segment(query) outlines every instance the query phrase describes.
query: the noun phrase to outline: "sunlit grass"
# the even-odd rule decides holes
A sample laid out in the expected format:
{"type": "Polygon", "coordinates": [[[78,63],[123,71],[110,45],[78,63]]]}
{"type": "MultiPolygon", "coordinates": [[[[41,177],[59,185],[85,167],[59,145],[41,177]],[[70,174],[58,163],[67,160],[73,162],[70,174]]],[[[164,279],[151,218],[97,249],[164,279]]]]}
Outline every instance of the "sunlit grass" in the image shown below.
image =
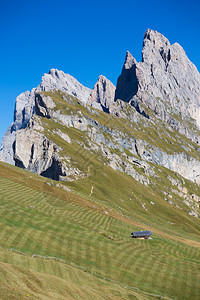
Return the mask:
{"type": "MultiPolygon", "coordinates": [[[[159,210],[143,212],[136,200],[132,205],[128,197],[132,194],[132,198],[145,197],[146,201],[152,196],[148,189],[143,190],[132,178],[121,173],[116,173],[116,177],[111,176],[113,171],[106,168],[102,170],[107,176],[107,186],[103,178],[94,191],[94,196],[86,197],[86,192],[92,184],[82,179],[78,184],[84,187],[80,193],[74,192],[67,192],[52,186],[53,182],[22,170],[0,163],[0,197],[1,201],[0,236],[1,245],[3,249],[14,248],[26,253],[57,257],[66,261],[69,266],[71,261],[91,272],[93,271],[115,281],[139,288],[144,291],[170,297],[174,299],[198,299],[199,295],[200,263],[200,257],[198,232],[199,224],[198,219],[190,218],[183,212],[179,215],[174,208],[158,197],[156,201],[161,201],[159,210]],[[137,240],[129,238],[132,230],[151,228],[154,235],[152,240],[137,240]],[[157,216],[158,211],[163,218],[164,225],[159,224],[157,216]],[[169,227],[167,220],[176,220],[177,225],[169,227]],[[191,237],[186,227],[195,229],[191,237]],[[117,205],[124,213],[123,217],[113,204],[117,205]],[[106,186],[113,187],[113,198],[106,186]],[[181,234],[185,229],[185,235],[181,234]]],[[[14,254],[8,254],[5,249],[0,260],[9,264],[8,268],[3,264],[4,272],[7,268],[9,281],[13,282],[10,267],[15,276],[23,271],[26,275],[22,278],[20,274],[18,283],[13,288],[21,295],[26,291],[43,299],[42,284],[49,286],[49,297],[62,298],[57,290],[59,285],[65,285],[65,280],[71,271],[66,267],[65,271],[61,271],[60,263],[46,262],[39,259],[27,258],[14,254]],[[34,280],[42,280],[41,288],[34,289],[34,280]],[[23,281],[32,271],[35,276],[23,281]],[[48,272],[49,264],[56,266],[48,272]],[[48,278],[49,274],[57,278],[48,278]],[[30,286],[26,281],[30,279],[30,286]]],[[[77,281],[71,277],[71,289],[66,285],[65,293],[69,293],[73,300],[73,289],[81,292],[81,286],[85,286],[86,291],[82,294],[83,299],[92,299],[93,295],[88,286],[90,279],[81,272],[76,273],[82,278],[77,281]]],[[[99,297],[104,297],[104,287],[99,283],[102,293],[97,288],[98,280],[92,278],[96,285],[94,289],[99,297]]],[[[120,297],[129,299],[126,293],[119,292],[120,297]]],[[[74,190],[80,187],[70,184],[74,190]]],[[[113,294],[109,291],[110,298],[115,299],[113,294]]],[[[2,281],[5,285],[5,277],[1,277],[2,281]]],[[[95,185],[96,172],[93,179],[95,185]]],[[[5,288],[6,294],[10,289],[5,288]]]]}

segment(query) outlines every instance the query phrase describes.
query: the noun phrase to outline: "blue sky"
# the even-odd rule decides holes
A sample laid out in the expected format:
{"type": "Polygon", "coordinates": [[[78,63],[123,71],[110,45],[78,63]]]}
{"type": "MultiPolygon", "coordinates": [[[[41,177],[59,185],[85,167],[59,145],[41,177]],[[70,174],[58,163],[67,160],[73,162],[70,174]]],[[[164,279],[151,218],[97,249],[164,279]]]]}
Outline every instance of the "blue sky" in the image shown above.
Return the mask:
{"type": "Polygon", "coordinates": [[[86,86],[92,88],[97,80],[100,74],[104,75],[115,84],[121,71],[127,49],[140,62],[143,36],[147,28],[159,31],[167,37],[171,43],[179,42],[190,59],[200,71],[200,4],[199,0],[182,1],[178,0],[159,1],[149,0],[138,1],[132,0],[104,0],[100,1],[90,0],[79,1],[57,0],[33,0],[26,1],[20,0],[0,0],[0,27],[1,33],[0,64],[0,138],[13,120],[14,105],[16,96],[25,91],[37,86],[40,82],[41,76],[52,68],[56,68],[72,75],[86,86]]]}

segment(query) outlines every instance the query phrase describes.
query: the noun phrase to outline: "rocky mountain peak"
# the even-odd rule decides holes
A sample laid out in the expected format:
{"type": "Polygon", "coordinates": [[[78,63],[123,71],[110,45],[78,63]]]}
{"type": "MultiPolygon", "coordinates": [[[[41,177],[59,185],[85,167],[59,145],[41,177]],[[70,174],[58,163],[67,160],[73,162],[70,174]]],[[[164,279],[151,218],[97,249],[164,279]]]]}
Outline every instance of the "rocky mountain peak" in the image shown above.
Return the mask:
{"type": "Polygon", "coordinates": [[[80,83],[72,75],[66,74],[62,71],[56,69],[52,69],[47,73],[42,76],[41,83],[37,87],[32,89],[31,91],[27,91],[21,94],[16,98],[14,116],[14,121],[7,130],[2,140],[0,152],[0,159],[11,164],[14,164],[13,151],[13,144],[16,138],[16,131],[26,127],[31,118],[35,112],[35,97],[38,92],[55,90],[59,90],[64,92],[77,98],[82,102],[85,103],[87,102],[91,93],[91,89],[84,86],[80,83]]]}
{"type": "Polygon", "coordinates": [[[143,46],[144,46],[149,42],[153,44],[155,48],[163,48],[167,46],[170,46],[170,43],[168,39],[162,34],[156,31],[149,29],[147,29],[144,35],[143,46]]]}
{"type": "Polygon", "coordinates": [[[147,64],[151,63],[155,63],[155,60],[159,61],[161,57],[162,59],[166,65],[171,61],[179,63],[178,62],[186,60],[188,62],[190,62],[185,53],[184,49],[177,43],[171,45],[168,39],[163,35],[162,34],[152,30],[148,29],[145,33],[143,42],[142,57],[142,62],[146,62],[147,64]]]}
{"type": "Polygon", "coordinates": [[[72,76],[56,69],[52,69],[48,72],[50,73],[45,73],[41,81],[40,87],[42,91],[48,91],[53,89],[60,90],[78,98],[80,100],[85,103],[87,102],[91,91],[90,89],[84,86],[76,79],[72,76]]]}
{"type": "Polygon", "coordinates": [[[91,95],[88,101],[88,104],[95,108],[108,112],[109,112],[110,107],[114,101],[115,91],[115,87],[110,80],[108,80],[105,76],[101,75],[100,75],[95,85],[93,91],[92,89],[91,95]]]}
{"type": "Polygon", "coordinates": [[[49,69],[51,70],[47,73],[53,76],[54,77],[59,77],[57,78],[64,77],[66,74],[64,72],[57,69],[51,68],[53,69],[49,69]]]}
{"type": "Polygon", "coordinates": [[[133,65],[137,63],[137,62],[130,52],[128,51],[127,51],[125,60],[124,67],[126,69],[131,69],[133,65]]]}
{"type": "Polygon", "coordinates": [[[142,61],[137,63],[128,51],[122,71],[118,79],[115,96],[115,100],[120,99],[126,102],[131,101],[132,105],[136,108],[138,112],[144,111],[143,108],[149,109],[156,113],[158,117],[167,122],[180,132],[187,135],[188,137],[197,142],[190,130],[186,129],[181,121],[186,119],[194,125],[200,128],[200,75],[196,68],[188,58],[183,49],[178,43],[171,45],[167,38],[156,31],[148,29],[144,36],[142,55],[142,61]]]}
{"type": "Polygon", "coordinates": [[[157,32],[150,29],[149,29],[145,32],[144,36],[142,54],[142,62],[152,63],[158,54],[165,60],[163,61],[169,61],[170,59],[170,43],[167,38],[163,35],[157,32]]]}

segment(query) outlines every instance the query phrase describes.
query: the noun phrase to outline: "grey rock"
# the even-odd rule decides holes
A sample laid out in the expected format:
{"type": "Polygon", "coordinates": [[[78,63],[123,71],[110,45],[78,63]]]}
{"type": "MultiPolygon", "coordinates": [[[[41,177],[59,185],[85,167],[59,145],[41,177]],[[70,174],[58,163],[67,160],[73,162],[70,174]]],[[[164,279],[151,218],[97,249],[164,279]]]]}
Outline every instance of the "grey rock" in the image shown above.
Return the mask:
{"type": "Polygon", "coordinates": [[[35,106],[35,96],[38,92],[55,90],[59,90],[67,93],[70,95],[74,96],[84,103],[87,103],[91,91],[89,88],[85,87],[80,83],[76,79],[70,75],[56,69],[50,69],[49,73],[45,73],[42,77],[41,83],[35,88],[31,90],[31,92],[28,91],[19,95],[16,99],[14,118],[14,122],[17,122],[23,124],[24,122],[28,123],[30,119],[34,112],[35,106]]]}
{"type": "Polygon", "coordinates": [[[147,30],[144,36],[142,55],[142,61],[138,63],[136,61],[128,51],[122,72],[118,80],[115,96],[115,100],[120,99],[127,102],[131,102],[138,112],[142,113],[147,116],[145,110],[150,109],[155,113],[163,120],[169,123],[175,129],[191,138],[194,142],[199,142],[199,137],[183,125],[185,120],[195,124],[198,129],[200,129],[200,75],[193,63],[190,62],[183,49],[178,43],[171,45],[169,41],[161,34],[155,31],[147,30]]]}
{"type": "Polygon", "coordinates": [[[37,89],[33,88],[31,92],[27,91],[21,94],[16,98],[14,116],[14,122],[22,125],[23,124],[27,124],[30,119],[31,115],[32,116],[34,109],[34,104],[35,90],[37,89]]]}
{"type": "Polygon", "coordinates": [[[131,52],[127,51],[124,65],[122,71],[121,75],[119,77],[117,82],[117,86],[115,96],[115,100],[120,99],[126,102],[129,102],[137,92],[138,88],[138,80],[136,74],[136,66],[137,62],[136,61],[130,53],[131,52]]]}
{"type": "Polygon", "coordinates": [[[3,161],[13,165],[15,164],[13,154],[13,144],[15,140],[16,136],[16,132],[14,128],[16,124],[12,123],[7,130],[4,135],[1,142],[0,155],[0,161],[3,161]]]}
{"type": "Polygon", "coordinates": [[[47,91],[55,89],[56,90],[60,90],[70,95],[74,96],[78,99],[84,103],[87,103],[89,96],[92,90],[84,86],[80,83],[72,76],[56,69],[51,69],[48,74],[44,74],[44,75],[41,82],[40,87],[42,91],[47,91]]]}
{"type": "MultiPolygon", "coordinates": [[[[0,152],[0,160],[11,164],[15,163],[13,156],[13,144],[15,140],[16,131],[26,127],[31,117],[35,112],[35,94],[39,98],[38,92],[54,90],[60,90],[78,98],[84,105],[88,101],[91,91],[89,88],[85,87],[80,83],[76,79],[70,75],[56,69],[51,69],[48,73],[43,75],[41,82],[38,87],[26,92],[21,94],[16,98],[14,116],[14,122],[8,129],[3,137],[0,152]]],[[[49,98],[43,98],[47,101],[51,101],[49,98]]],[[[41,114],[44,110],[40,106],[41,114]]],[[[49,104],[45,107],[50,107],[50,102],[49,104]]]]}
{"type": "Polygon", "coordinates": [[[31,128],[28,129],[30,130],[22,129],[18,131],[17,130],[14,151],[14,155],[15,165],[31,171],[34,171],[40,174],[45,170],[49,168],[52,164],[53,159],[56,159],[56,154],[57,156],[58,149],[54,143],[50,141],[42,134],[36,131],[31,128]]]}
{"type": "Polygon", "coordinates": [[[51,118],[53,115],[53,108],[56,106],[51,97],[41,94],[37,94],[39,93],[35,94],[35,111],[38,116],[46,117],[47,118],[51,118]]]}
{"type": "Polygon", "coordinates": [[[106,112],[109,112],[111,106],[114,101],[115,93],[115,87],[112,83],[112,82],[102,75],[100,75],[97,82],[94,87],[94,88],[91,93],[91,95],[88,101],[88,104],[97,109],[102,110],[106,112]]]}
{"type": "Polygon", "coordinates": [[[198,184],[200,184],[200,161],[194,158],[190,157],[183,153],[179,153],[169,154],[167,152],[163,151],[157,147],[151,145],[144,141],[140,139],[136,139],[135,142],[135,146],[137,153],[141,160],[152,162],[160,166],[163,166],[170,170],[171,170],[179,174],[185,178],[190,180],[198,184]]]}
{"type": "Polygon", "coordinates": [[[71,140],[68,134],[64,133],[60,130],[54,130],[53,133],[57,135],[63,139],[65,141],[70,144],[71,144],[71,140]]]}
{"type": "MultiPolygon", "coordinates": [[[[62,157],[59,153],[62,149],[53,142],[46,137],[40,130],[42,129],[40,121],[36,116],[31,118],[26,129],[21,129],[16,131],[16,135],[13,148],[15,165],[19,167],[41,175],[55,180],[66,181],[70,181],[81,178],[85,177],[88,175],[83,173],[77,168],[72,167],[70,162],[70,158],[66,157],[62,157]]],[[[69,136],[59,131],[54,132],[54,134],[57,134],[70,144],[71,142],[69,136]]]]}

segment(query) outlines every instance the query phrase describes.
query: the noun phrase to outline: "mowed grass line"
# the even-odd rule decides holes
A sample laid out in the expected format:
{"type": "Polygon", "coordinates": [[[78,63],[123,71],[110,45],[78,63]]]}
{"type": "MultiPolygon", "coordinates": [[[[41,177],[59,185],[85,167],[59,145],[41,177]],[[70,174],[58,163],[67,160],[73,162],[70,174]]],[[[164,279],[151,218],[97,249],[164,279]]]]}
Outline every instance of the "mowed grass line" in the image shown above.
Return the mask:
{"type": "Polygon", "coordinates": [[[143,295],[142,293],[125,289],[119,285],[113,284],[109,282],[106,282],[100,279],[82,271],[55,261],[46,261],[39,259],[35,259],[19,255],[14,253],[10,253],[6,250],[0,248],[0,280],[1,284],[0,291],[0,298],[5,300],[10,299],[67,299],[80,300],[97,299],[104,300],[106,294],[106,299],[110,300],[129,299],[136,299],[141,300],[150,299],[151,297],[143,295]]]}

